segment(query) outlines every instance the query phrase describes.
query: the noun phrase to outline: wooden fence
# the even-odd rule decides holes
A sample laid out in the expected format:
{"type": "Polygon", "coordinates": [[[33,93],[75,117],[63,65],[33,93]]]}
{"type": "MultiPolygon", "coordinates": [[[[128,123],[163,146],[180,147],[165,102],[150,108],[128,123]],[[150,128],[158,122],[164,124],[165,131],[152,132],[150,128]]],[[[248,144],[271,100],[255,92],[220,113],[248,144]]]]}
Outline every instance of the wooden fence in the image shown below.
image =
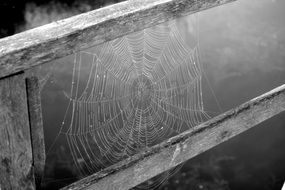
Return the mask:
{"type": "MultiPolygon", "coordinates": [[[[73,53],[86,48],[106,42],[127,34],[203,10],[230,2],[235,0],[131,0],[86,13],[40,27],[9,37],[0,40],[0,189],[39,189],[40,179],[43,173],[45,158],[44,141],[39,86],[37,78],[26,75],[26,71],[33,67],[73,53]]],[[[285,84],[273,90],[212,119],[149,149],[64,188],[67,189],[129,189],[163,172],[172,168],[236,135],[285,110],[285,84]]]]}

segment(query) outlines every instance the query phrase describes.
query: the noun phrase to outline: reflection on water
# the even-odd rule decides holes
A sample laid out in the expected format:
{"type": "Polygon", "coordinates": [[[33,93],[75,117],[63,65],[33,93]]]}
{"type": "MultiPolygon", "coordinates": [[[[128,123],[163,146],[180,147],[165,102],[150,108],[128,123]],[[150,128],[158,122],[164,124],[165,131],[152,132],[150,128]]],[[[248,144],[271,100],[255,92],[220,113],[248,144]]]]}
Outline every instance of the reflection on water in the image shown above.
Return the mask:
{"type": "MultiPolygon", "coordinates": [[[[213,116],[229,109],[284,83],[285,79],[285,27],[284,23],[285,13],[285,1],[254,0],[250,1],[244,0],[199,13],[199,30],[200,57],[203,67],[203,75],[202,84],[205,110],[213,116]]],[[[258,127],[247,132],[189,161],[179,173],[171,179],[164,189],[192,189],[280,189],[285,177],[285,153],[281,145],[285,142],[284,113],[263,123],[258,127]]],[[[69,101],[66,97],[70,96],[70,83],[73,70],[69,68],[74,63],[74,56],[61,59],[52,64],[53,73],[43,89],[42,97],[46,145],[48,150],[54,140],[56,135],[59,131],[69,101]]],[[[71,178],[50,185],[60,186],[75,180],[78,176],[68,149],[64,146],[65,142],[63,138],[58,138],[54,147],[49,153],[46,170],[46,182],[53,181],[48,177],[63,178],[71,178]]],[[[182,26],[189,26],[182,31],[186,34],[193,29],[191,24],[185,25],[187,17],[179,22],[182,26]]],[[[191,47],[193,40],[188,34],[187,44],[191,47]]],[[[143,93],[140,97],[147,97],[143,93]]]]}

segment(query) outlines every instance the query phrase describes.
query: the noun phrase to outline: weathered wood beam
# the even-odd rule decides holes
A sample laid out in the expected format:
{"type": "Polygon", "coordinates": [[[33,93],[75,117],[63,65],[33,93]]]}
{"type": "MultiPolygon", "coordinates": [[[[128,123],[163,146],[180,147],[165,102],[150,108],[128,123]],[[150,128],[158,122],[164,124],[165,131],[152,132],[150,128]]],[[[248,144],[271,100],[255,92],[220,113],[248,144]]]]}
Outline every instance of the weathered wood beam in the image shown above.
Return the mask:
{"type": "Polygon", "coordinates": [[[99,172],[63,188],[65,190],[77,190],[81,189],[96,190],[120,190],[129,189],[159,174],[172,168],[209,149],[249,129],[279,113],[285,110],[285,85],[280,86],[271,91],[249,101],[206,122],[180,134],[144,152],[134,156],[99,172]]]}
{"type": "Polygon", "coordinates": [[[41,181],[42,175],[43,177],[46,156],[45,155],[44,133],[43,126],[42,114],[41,103],[41,96],[40,92],[39,81],[37,77],[35,76],[28,76],[26,79],[27,92],[28,106],[29,119],[31,135],[32,149],[33,159],[34,173],[36,185],[37,189],[40,189],[41,181]]]}
{"type": "Polygon", "coordinates": [[[203,10],[226,3],[231,2],[236,0],[142,0],[132,0],[123,2],[76,16],[49,24],[9,37],[0,40],[0,78],[29,68],[73,53],[81,49],[83,49],[103,43],[125,35],[135,31],[141,30],[176,18],[184,16],[203,10]]]}
{"type": "Polygon", "coordinates": [[[32,149],[31,144],[29,121],[27,105],[26,88],[24,74],[23,73],[5,78],[0,81],[0,189],[5,190],[24,189],[28,189],[30,190],[35,189],[34,183],[32,149]]]}

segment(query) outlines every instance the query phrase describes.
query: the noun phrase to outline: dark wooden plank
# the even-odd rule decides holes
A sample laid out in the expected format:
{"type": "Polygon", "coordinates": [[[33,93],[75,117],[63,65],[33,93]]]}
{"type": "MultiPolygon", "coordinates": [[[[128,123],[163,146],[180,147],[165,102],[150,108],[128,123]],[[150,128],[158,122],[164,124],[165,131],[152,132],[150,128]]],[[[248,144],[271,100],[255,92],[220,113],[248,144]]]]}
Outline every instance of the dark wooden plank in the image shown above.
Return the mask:
{"type": "Polygon", "coordinates": [[[0,189],[8,190],[13,189],[35,189],[34,184],[33,172],[32,157],[32,150],[30,136],[30,131],[27,107],[26,88],[25,82],[23,74],[18,74],[1,80],[0,81],[0,189]]]}
{"type": "Polygon", "coordinates": [[[226,3],[231,2],[236,0],[147,0],[133,0],[120,3],[86,13],[56,22],[9,37],[0,40],[0,78],[29,68],[73,53],[77,50],[100,44],[107,41],[112,40],[121,36],[171,20],[226,3]]]}
{"type": "Polygon", "coordinates": [[[32,148],[33,158],[34,172],[36,185],[37,189],[41,184],[41,179],[43,175],[46,156],[45,155],[44,133],[42,117],[41,100],[39,82],[38,78],[34,76],[30,76],[26,78],[27,93],[28,105],[29,120],[31,133],[32,148]]]}
{"type": "Polygon", "coordinates": [[[269,92],[247,102],[210,120],[168,140],[144,152],[134,156],[106,169],[99,172],[79,181],[64,188],[64,190],[92,189],[93,190],[118,190],[129,189],[157,175],[178,165],[203,152],[249,129],[279,113],[285,110],[285,84],[269,92]]]}

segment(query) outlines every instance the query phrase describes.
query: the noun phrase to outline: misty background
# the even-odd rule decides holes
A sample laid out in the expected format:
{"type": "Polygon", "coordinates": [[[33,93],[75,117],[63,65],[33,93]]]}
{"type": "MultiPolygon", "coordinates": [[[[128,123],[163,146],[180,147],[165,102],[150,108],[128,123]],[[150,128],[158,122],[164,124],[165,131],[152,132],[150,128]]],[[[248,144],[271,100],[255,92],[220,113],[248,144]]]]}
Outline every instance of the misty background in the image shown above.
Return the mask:
{"type": "MultiPolygon", "coordinates": [[[[210,9],[199,13],[200,30],[199,34],[201,59],[204,70],[203,83],[203,93],[205,110],[211,112],[213,116],[217,115],[285,83],[285,0],[240,0],[233,3],[210,9]]],[[[285,113],[281,113],[273,118],[222,144],[190,160],[185,164],[181,171],[170,179],[162,189],[212,189],[251,190],[280,189],[285,180],[285,113]]],[[[66,0],[56,1],[4,1],[0,2],[1,11],[0,38],[57,20],[117,2],[118,1],[70,1],[66,0]]],[[[65,66],[73,61],[72,55],[53,62],[44,67],[40,67],[45,85],[42,90],[42,99],[44,126],[47,151],[57,135],[66,107],[67,101],[62,90],[70,84],[69,76],[71,71],[65,66]],[[60,80],[65,78],[65,82],[60,80]]],[[[60,145],[60,140],[57,145],[52,149],[47,158],[46,169],[43,187],[47,189],[55,189],[77,180],[76,171],[69,153],[65,147],[60,145]]]]}

